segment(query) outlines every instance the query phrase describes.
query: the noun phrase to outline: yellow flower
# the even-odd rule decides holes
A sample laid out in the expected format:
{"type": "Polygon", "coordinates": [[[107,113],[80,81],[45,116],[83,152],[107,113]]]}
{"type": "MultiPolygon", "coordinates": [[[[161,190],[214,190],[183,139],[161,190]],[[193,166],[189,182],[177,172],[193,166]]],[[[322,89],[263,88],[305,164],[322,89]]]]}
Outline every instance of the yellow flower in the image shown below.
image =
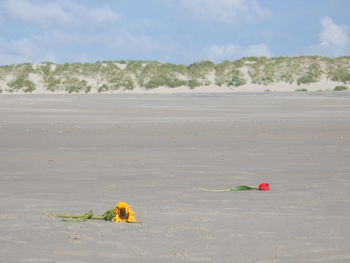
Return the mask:
{"type": "Polygon", "coordinates": [[[136,218],[134,217],[135,213],[132,209],[131,205],[130,207],[126,202],[119,202],[116,207],[114,221],[117,222],[130,222],[128,223],[136,222],[136,218]]]}

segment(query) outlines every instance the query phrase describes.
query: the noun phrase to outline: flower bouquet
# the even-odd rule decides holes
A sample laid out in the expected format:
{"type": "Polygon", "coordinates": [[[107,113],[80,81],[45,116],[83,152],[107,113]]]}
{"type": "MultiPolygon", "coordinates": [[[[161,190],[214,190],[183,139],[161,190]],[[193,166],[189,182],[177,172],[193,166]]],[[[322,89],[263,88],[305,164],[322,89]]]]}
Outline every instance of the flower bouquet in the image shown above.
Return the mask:
{"type": "Polygon", "coordinates": [[[135,213],[132,209],[132,208],[128,203],[124,202],[119,202],[116,206],[109,209],[102,215],[99,215],[95,216],[92,211],[88,211],[88,212],[82,215],[60,214],[53,215],[58,218],[62,218],[62,221],[66,221],[81,222],[86,221],[90,219],[93,220],[104,220],[114,222],[119,222],[136,223],[135,213]]]}
{"type": "Polygon", "coordinates": [[[269,184],[267,183],[262,183],[258,186],[245,186],[245,185],[233,187],[232,188],[220,189],[210,190],[212,189],[201,189],[201,191],[210,192],[223,192],[234,191],[251,190],[259,190],[266,191],[270,190],[269,184]]]}

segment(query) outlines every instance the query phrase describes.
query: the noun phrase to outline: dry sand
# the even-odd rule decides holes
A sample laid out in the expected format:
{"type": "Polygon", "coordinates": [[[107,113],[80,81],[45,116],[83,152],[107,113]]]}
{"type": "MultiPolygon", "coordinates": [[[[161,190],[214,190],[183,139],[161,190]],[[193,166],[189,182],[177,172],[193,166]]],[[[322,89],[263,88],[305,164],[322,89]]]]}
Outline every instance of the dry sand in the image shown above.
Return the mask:
{"type": "Polygon", "coordinates": [[[150,94],[88,95],[24,95],[0,96],[0,148],[0,248],[1,262],[47,262],[68,263],[99,262],[344,262],[350,262],[350,92],[297,93],[150,94]],[[66,223],[49,216],[50,213],[83,213],[91,209],[100,214],[123,199],[133,206],[141,225],[91,221],[79,223],[66,223]],[[252,185],[268,181],[272,188],[269,192],[255,191],[213,193],[199,192],[197,187],[224,188],[239,185],[252,185]]]}

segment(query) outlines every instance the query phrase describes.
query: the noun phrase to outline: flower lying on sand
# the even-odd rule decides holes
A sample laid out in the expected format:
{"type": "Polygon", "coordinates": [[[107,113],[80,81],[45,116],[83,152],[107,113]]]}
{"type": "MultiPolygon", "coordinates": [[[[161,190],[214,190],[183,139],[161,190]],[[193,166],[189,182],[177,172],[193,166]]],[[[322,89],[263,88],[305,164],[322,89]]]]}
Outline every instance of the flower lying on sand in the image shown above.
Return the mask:
{"type": "Polygon", "coordinates": [[[262,183],[258,186],[248,186],[242,185],[244,186],[238,186],[230,188],[224,189],[215,190],[207,189],[201,189],[202,191],[211,192],[223,192],[234,191],[251,190],[261,190],[266,191],[270,190],[269,185],[268,183],[262,183]]]}
{"type": "Polygon", "coordinates": [[[136,218],[134,217],[135,213],[132,209],[131,205],[130,207],[126,202],[120,202],[117,206],[115,210],[115,214],[114,221],[117,222],[127,222],[131,223],[132,222],[136,222],[136,218]]]}
{"type": "Polygon", "coordinates": [[[259,186],[259,190],[263,190],[266,191],[270,190],[269,185],[268,183],[261,183],[259,186]]]}
{"type": "Polygon", "coordinates": [[[82,215],[60,214],[53,215],[58,218],[62,218],[62,221],[68,221],[81,222],[86,221],[89,219],[99,220],[103,220],[115,222],[121,222],[136,223],[135,212],[133,211],[131,206],[130,206],[125,202],[120,202],[115,206],[117,207],[113,207],[108,210],[102,215],[94,216],[93,212],[91,211],[88,212],[82,215]]]}

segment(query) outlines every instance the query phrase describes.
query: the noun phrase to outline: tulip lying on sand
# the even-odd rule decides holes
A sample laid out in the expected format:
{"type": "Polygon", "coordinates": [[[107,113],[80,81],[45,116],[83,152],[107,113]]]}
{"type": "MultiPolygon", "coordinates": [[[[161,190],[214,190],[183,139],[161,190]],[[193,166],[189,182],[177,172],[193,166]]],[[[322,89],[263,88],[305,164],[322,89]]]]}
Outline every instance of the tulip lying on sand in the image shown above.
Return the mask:
{"type": "Polygon", "coordinates": [[[233,187],[232,188],[220,189],[213,189],[215,190],[209,189],[201,189],[201,191],[210,192],[222,192],[235,191],[252,190],[259,190],[266,191],[270,190],[269,185],[268,183],[262,183],[258,186],[245,186],[245,185],[233,187]]]}

